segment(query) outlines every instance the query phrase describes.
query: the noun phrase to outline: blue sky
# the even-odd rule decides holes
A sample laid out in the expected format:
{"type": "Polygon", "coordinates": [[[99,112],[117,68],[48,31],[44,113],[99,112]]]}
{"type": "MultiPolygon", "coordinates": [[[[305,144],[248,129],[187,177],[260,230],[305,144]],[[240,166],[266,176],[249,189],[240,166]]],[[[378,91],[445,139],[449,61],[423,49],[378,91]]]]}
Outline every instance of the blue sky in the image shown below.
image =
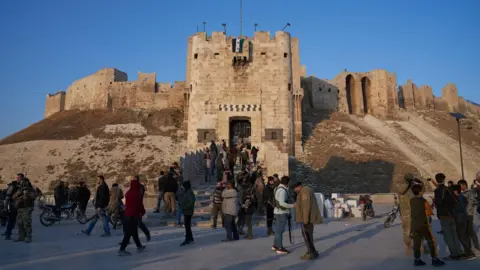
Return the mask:
{"type": "MultiPolygon", "coordinates": [[[[47,94],[66,89],[71,82],[94,72],[103,67],[115,67],[128,73],[130,80],[135,80],[138,72],[157,72],[157,82],[169,82],[185,79],[186,38],[202,27],[202,21],[207,21],[207,32],[222,30],[221,23],[227,23],[228,35],[239,35],[239,0],[130,0],[80,0],[2,0],[0,6],[0,138],[8,135],[42,119],[47,94]]],[[[417,85],[426,84],[432,86],[436,95],[440,96],[442,87],[448,82],[455,82],[462,96],[480,103],[480,91],[477,81],[480,70],[480,0],[404,0],[400,1],[378,0],[334,0],[330,1],[312,0],[243,0],[243,22],[244,34],[252,36],[255,22],[259,24],[259,29],[274,32],[281,29],[288,21],[292,26],[287,30],[300,39],[301,62],[307,66],[307,73],[322,78],[332,78],[346,68],[352,71],[366,71],[379,68],[384,68],[397,74],[397,83],[402,84],[410,77],[417,85]]]]}

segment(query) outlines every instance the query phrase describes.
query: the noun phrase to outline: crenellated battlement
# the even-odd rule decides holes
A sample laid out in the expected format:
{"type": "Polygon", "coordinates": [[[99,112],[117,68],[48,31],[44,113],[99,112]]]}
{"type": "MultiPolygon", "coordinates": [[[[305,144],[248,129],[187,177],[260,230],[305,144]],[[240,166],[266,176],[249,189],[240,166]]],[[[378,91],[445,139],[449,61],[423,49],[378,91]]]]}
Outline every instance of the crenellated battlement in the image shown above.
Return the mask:
{"type": "Polygon", "coordinates": [[[151,108],[164,108],[173,107],[182,108],[184,101],[183,94],[185,82],[175,82],[173,85],[169,83],[156,83],[156,73],[145,73],[139,72],[138,77],[136,81],[128,81],[128,75],[120,70],[112,68],[104,68],[86,77],[77,80],[68,87],[66,91],[61,91],[47,96],[45,115],[47,117],[59,111],[77,109],[83,110],[96,109],[111,109],[125,107],[150,109],[151,108]]]}

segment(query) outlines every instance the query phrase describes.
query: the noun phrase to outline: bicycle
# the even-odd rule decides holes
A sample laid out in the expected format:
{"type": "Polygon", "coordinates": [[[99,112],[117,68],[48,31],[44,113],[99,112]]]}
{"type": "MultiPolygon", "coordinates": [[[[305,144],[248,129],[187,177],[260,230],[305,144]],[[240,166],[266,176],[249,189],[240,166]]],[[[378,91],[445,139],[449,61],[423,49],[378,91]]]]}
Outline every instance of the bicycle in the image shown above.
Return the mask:
{"type": "Polygon", "coordinates": [[[389,228],[394,222],[400,210],[398,199],[397,195],[395,193],[394,198],[394,206],[393,208],[388,215],[384,223],[384,227],[387,228],[389,228]]]}

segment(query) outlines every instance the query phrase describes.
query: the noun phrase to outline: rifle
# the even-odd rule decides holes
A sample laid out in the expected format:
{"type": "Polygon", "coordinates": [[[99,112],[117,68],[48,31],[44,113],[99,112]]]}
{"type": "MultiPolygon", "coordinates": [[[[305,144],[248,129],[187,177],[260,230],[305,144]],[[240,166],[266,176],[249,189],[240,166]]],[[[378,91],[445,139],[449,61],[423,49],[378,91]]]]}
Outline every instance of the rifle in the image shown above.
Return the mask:
{"type": "Polygon", "coordinates": [[[291,216],[292,218],[291,214],[289,214],[288,218],[288,222],[289,238],[290,244],[292,244],[293,246],[294,242],[292,239],[291,224],[291,216]]]}

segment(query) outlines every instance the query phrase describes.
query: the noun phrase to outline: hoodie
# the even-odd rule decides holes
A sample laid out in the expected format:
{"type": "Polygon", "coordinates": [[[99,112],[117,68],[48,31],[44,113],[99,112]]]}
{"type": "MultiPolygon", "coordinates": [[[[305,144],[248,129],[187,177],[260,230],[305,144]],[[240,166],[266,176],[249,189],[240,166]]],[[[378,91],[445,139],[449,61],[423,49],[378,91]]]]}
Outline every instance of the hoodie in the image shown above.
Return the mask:
{"type": "Polygon", "coordinates": [[[136,180],[132,180],[130,183],[130,189],[126,192],[125,197],[125,216],[128,217],[142,217],[145,213],[145,209],[143,203],[143,198],[141,192],[141,186],[140,182],[136,180]]]}

